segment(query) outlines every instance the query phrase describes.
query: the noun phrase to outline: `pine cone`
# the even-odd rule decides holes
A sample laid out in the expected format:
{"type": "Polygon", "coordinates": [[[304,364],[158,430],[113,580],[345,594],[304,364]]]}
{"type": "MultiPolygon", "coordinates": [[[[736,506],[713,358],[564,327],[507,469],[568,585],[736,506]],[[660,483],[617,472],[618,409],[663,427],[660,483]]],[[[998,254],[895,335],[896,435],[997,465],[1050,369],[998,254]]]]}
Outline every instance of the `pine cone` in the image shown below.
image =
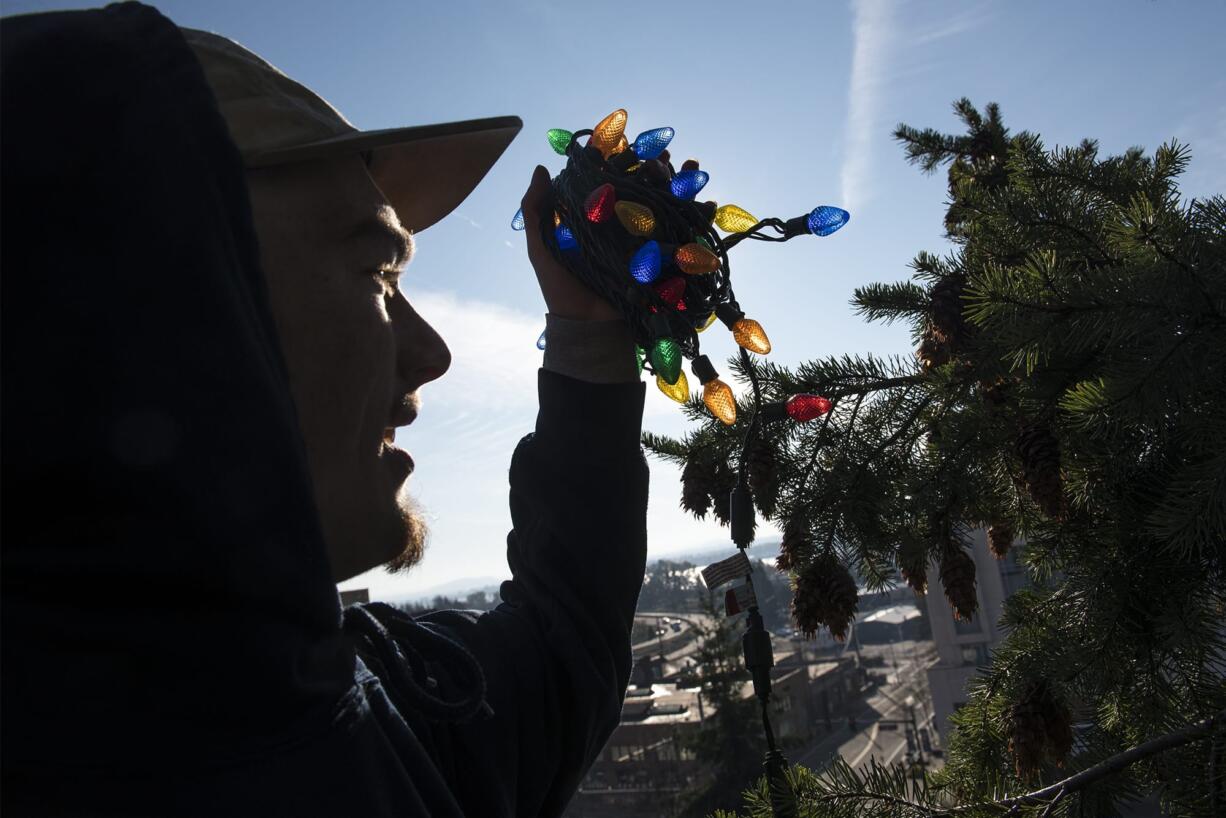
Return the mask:
{"type": "Polygon", "coordinates": [[[724,462],[718,462],[715,467],[710,486],[710,496],[713,502],[712,509],[716,518],[720,525],[728,526],[730,519],[730,513],[731,493],[736,484],[737,474],[724,462]]]}
{"type": "Polygon", "coordinates": [[[991,553],[999,560],[1005,559],[1015,539],[1013,527],[1010,523],[998,520],[991,523],[988,528],[988,543],[991,553]]]}
{"type": "Polygon", "coordinates": [[[846,567],[832,554],[826,553],[801,569],[794,582],[793,597],[791,608],[792,615],[803,634],[811,639],[823,625],[829,628],[832,635],[839,641],[845,640],[848,627],[855,615],[858,598],[856,584],[846,567]]]}
{"type": "Polygon", "coordinates": [[[963,548],[954,546],[944,549],[940,563],[940,578],[955,619],[970,622],[978,607],[976,588],[976,574],[974,560],[963,548]]]}
{"type": "Polygon", "coordinates": [[[1022,463],[1023,482],[1031,497],[1046,516],[1055,519],[1062,518],[1065,508],[1061,476],[1059,443],[1049,427],[1043,423],[1036,423],[1028,426],[1021,431],[1015,444],[1015,450],[1022,463]]]}
{"type": "Polygon", "coordinates": [[[918,595],[926,595],[927,585],[927,574],[928,554],[921,542],[902,546],[899,551],[898,558],[898,566],[901,577],[918,595]]]}
{"type": "Polygon", "coordinates": [[[773,517],[778,497],[778,480],[776,459],[772,446],[765,440],[758,438],[748,456],[748,475],[750,488],[759,509],[766,518],[773,517]]]}
{"type": "Polygon", "coordinates": [[[950,360],[950,351],[948,345],[934,337],[932,330],[928,329],[924,334],[921,343],[916,352],[916,356],[926,370],[941,366],[950,360]]]}
{"type": "Polygon", "coordinates": [[[711,505],[711,499],[707,487],[711,482],[712,478],[698,461],[694,459],[687,459],[681,478],[682,486],[681,506],[686,510],[692,513],[696,518],[703,519],[711,505]]]}
{"type": "Polygon", "coordinates": [[[780,548],[780,552],[775,565],[777,569],[782,572],[791,570],[802,563],[804,553],[809,550],[809,540],[805,531],[797,516],[788,520],[784,527],[780,548]]]}
{"type": "Polygon", "coordinates": [[[1033,780],[1049,757],[1061,767],[1072,746],[1071,716],[1069,710],[1054,694],[1046,680],[1040,679],[1029,684],[1018,701],[1010,709],[1008,717],[1009,748],[1017,775],[1024,780],[1033,780]]]}
{"type": "Polygon", "coordinates": [[[983,402],[990,412],[999,411],[1013,399],[1015,382],[1009,379],[999,378],[994,381],[980,381],[980,394],[983,402]]]}
{"type": "Polygon", "coordinates": [[[943,279],[934,285],[930,293],[930,311],[931,333],[935,340],[948,346],[952,349],[958,349],[967,336],[967,325],[963,317],[961,296],[963,291],[963,282],[957,279],[943,279]]]}

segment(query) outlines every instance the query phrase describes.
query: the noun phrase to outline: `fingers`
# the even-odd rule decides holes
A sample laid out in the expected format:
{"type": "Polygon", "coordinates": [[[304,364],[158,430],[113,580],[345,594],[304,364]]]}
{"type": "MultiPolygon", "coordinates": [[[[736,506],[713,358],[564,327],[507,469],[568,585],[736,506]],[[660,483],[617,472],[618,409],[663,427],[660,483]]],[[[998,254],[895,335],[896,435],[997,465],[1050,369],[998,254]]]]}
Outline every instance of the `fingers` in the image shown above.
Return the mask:
{"type": "Polygon", "coordinates": [[[541,165],[537,165],[533,172],[530,184],[521,201],[521,206],[526,222],[530,224],[536,223],[542,206],[549,189],[550,177],[547,169],[541,165]]]}

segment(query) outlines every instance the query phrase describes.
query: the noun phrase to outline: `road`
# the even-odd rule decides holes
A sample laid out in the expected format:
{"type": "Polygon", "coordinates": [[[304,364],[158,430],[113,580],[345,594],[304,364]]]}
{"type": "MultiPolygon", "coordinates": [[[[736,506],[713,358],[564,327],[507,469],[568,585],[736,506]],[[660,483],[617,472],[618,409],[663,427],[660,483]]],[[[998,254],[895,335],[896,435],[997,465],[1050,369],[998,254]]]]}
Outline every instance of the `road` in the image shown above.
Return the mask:
{"type": "Polygon", "coordinates": [[[858,732],[852,735],[844,725],[806,747],[789,754],[791,761],[819,771],[836,755],[840,755],[853,767],[865,766],[872,757],[885,764],[903,760],[907,749],[905,728],[900,724],[893,729],[882,729],[882,722],[908,720],[907,700],[910,696],[915,703],[916,726],[931,728],[932,709],[928,704],[926,669],[935,662],[935,656],[923,649],[927,643],[903,642],[890,646],[874,646],[863,651],[863,656],[884,655],[887,661],[886,667],[869,669],[888,673],[886,684],[879,686],[854,714],[858,732]],[[888,664],[891,653],[898,659],[898,667],[888,664]]]}

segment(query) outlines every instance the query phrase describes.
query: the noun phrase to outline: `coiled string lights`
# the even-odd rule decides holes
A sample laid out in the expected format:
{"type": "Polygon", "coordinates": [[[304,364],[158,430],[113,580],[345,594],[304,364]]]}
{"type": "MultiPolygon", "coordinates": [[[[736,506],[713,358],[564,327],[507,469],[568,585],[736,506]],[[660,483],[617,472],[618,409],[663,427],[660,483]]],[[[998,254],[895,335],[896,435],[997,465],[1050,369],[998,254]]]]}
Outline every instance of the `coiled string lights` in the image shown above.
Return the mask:
{"type": "MultiPolygon", "coordinates": [[[[764,405],[748,353],[767,355],[772,347],[763,326],[740,309],[731,285],[729,251],[744,240],[784,242],[801,235],[829,236],[849,221],[848,211],[825,204],[792,219],[758,219],[738,205],[695,200],[711,177],[691,161],[675,171],[666,152],[676,132],[669,126],[642,131],[632,142],[626,138],[627,112],[618,108],[590,129],[573,132],[555,128],[546,133],[550,146],[568,161],[552,182],[550,207],[544,208],[538,229],[551,254],[596,292],[618,308],[635,334],[638,371],[649,370],[661,392],[679,403],[688,400],[691,391],[682,365],[685,358],[702,388],[704,406],[724,425],[737,423],[737,399],[700,348],[699,335],[718,320],[731,332],[752,385],[752,407],[742,446],[737,483],[731,498],[731,537],[740,550],[752,543],[756,524],[746,465],[761,422],[789,420],[802,423],[830,411],[832,402],[818,395],[793,395],[785,401],[764,405]]],[[[755,603],[750,609],[743,650],[761,708],[768,747],[766,766],[776,815],[795,815],[795,803],[782,772],[787,764],[775,746],[767,708],[773,659],[769,637],[755,603]]],[[[521,211],[510,223],[514,230],[528,229],[521,211]]],[[[543,332],[536,345],[543,349],[548,340],[543,332]]],[[[752,599],[752,575],[745,576],[752,599]]]]}

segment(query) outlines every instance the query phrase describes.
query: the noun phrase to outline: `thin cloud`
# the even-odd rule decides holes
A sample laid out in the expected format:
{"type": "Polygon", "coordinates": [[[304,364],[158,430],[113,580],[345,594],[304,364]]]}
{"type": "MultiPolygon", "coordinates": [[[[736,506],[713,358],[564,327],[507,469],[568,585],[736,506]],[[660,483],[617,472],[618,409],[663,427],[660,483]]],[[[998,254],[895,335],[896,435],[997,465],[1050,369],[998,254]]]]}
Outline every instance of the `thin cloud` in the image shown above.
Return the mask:
{"type": "Polygon", "coordinates": [[[474,228],[479,230],[483,228],[481,224],[470,217],[459,211],[455,211],[453,215],[467,223],[474,228]]]}
{"type": "Polygon", "coordinates": [[[870,178],[873,139],[878,130],[878,110],[893,33],[893,23],[889,0],[853,0],[853,52],[848,91],[848,113],[844,138],[844,161],[841,174],[842,203],[853,212],[871,197],[870,178]]]}

